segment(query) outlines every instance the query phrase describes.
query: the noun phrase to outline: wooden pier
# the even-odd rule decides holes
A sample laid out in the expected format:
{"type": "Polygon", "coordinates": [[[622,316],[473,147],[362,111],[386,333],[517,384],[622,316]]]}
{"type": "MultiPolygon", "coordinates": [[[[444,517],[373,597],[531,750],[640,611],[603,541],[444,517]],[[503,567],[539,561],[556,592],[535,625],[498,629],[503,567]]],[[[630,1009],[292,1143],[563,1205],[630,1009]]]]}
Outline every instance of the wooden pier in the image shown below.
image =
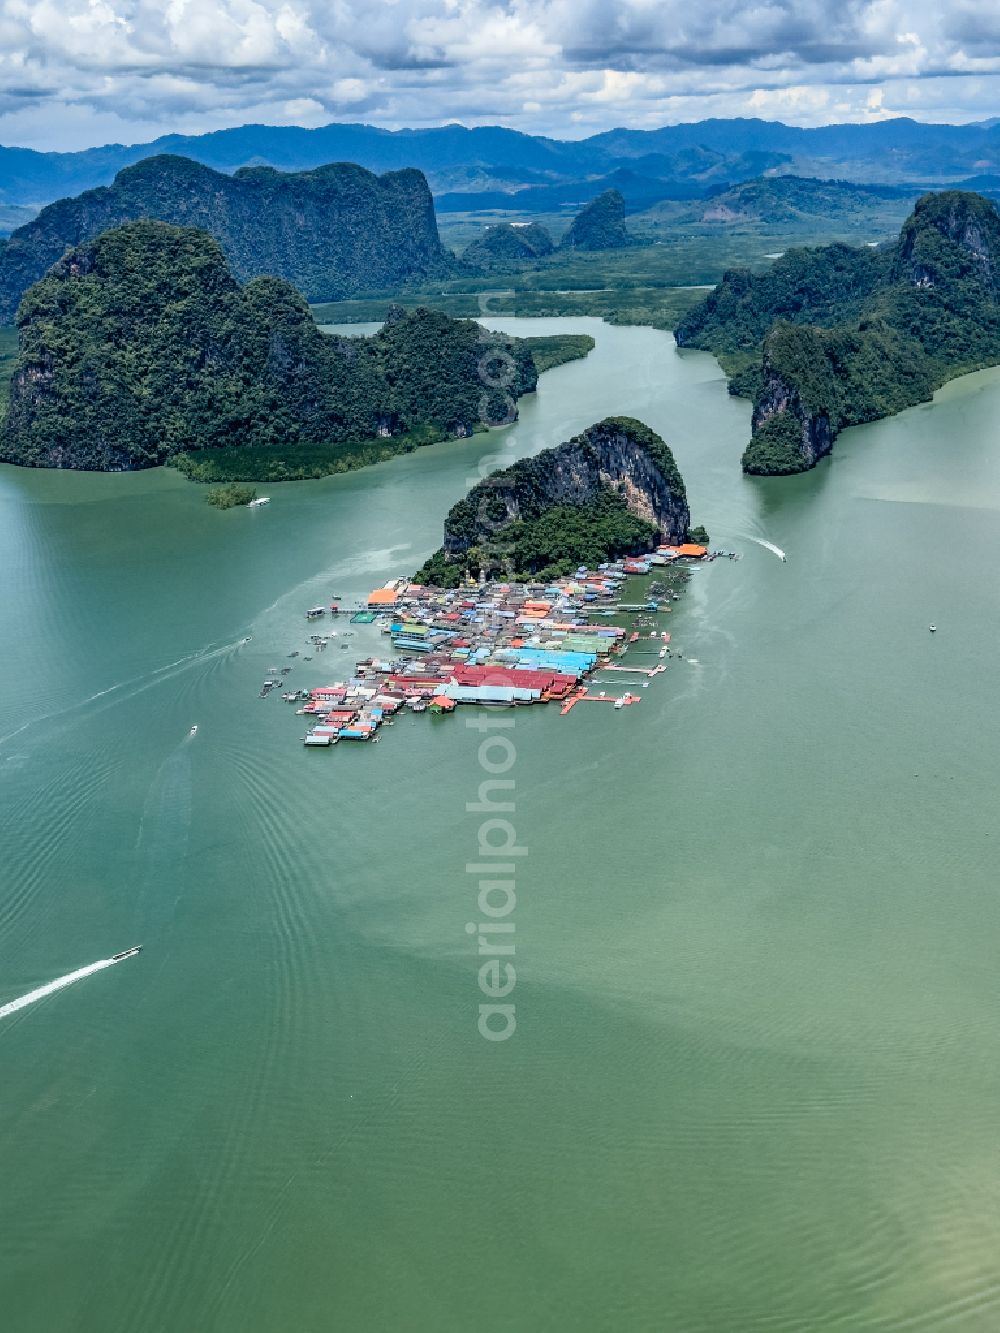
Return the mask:
{"type": "Polygon", "coordinates": [[[651,678],[666,671],[666,667],[662,664],[652,668],[636,667],[632,667],[617,665],[607,665],[596,669],[600,671],[629,672],[636,674],[641,674],[651,678]]]}
{"type": "Polygon", "coordinates": [[[618,704],[620,698],[623,706],[641,702],[641,696],[636,696],[629,694],[623,696],[601,695],[589,695],[585,689],[570,697],[562,706],[560,710],[560,716],[565,716],[580,702],[598,702],[618,704]]]}

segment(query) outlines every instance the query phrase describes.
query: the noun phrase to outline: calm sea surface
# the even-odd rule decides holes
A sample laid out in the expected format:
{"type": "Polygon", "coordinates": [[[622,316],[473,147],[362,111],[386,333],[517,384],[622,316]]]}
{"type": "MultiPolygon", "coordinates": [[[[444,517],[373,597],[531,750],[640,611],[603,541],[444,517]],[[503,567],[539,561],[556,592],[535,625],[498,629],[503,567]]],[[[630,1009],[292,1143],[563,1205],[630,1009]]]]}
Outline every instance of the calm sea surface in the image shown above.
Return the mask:
{"type": "MultiPolygon", "coordinates": [[[[678,353],[668,334],[583,320],[505,321],[514,332],[591,331],[598,343],[590,359],[548,373],[509,431],[439,446],[343,478],[273,487],[267,510],[217,512],[173,471],[108,476],[0,470],[0,1003],[140,941],[145,953],[0,1021],[0,1321],[5,1333],[262,1333],[640,1330],[716,1333],[780,1330],[994,1330],[1000,1326],[1000,928],[997,699],[1000,694],[1000,371],[956,381],[930,405],[841,437],[833,458],[802,478],[766,482],[740,476],[749,407],[730,398],[712,357],[678,353]],[[687,482],[694,519],[745,558],[700,569],[669,627],[683,654],[632,709],[523,710],[514,721],[518,870],[516,1036],[494,1045],[477,1035],[476,880],[478,733],[453,719],[402,718],[378,745],[303,752],[302,722],[278,697],[256,698],[267,668],[306,648],[305,608],[334,594],[351,599],[416,566],[439,543],[443,516],[491,451],[502,466],[616,412],[637,415],[670,441],[687,482]]],[[[356,625],[350,646],[294,665],[292,685],[325,684],[384,639],[356,625]]]]}

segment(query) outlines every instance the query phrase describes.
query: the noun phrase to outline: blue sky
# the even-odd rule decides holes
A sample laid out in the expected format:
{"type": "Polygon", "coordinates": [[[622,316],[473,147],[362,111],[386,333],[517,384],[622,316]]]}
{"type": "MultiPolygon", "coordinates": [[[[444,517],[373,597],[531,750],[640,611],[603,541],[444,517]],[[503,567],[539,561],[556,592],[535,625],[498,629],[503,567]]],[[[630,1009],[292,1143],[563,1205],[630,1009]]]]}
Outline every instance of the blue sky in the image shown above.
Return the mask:
{"type": "Polygon", "coordinates": [[[906,115],[925,120],[970,121],[1000,115],[1000,0],[766,0],[753,4],[722,0],[346,0],[0,0],[0,143],[68,150],[111,141],[134,142],[172,131],[194,133],[249,122],[318,125],[334,120],[363,120],[393,128],[457,121],[467,124],[501,123],[531,132],[575,138],[620,124],[645,128],[711,116],[754,115],[805,125],[906,115]]]}

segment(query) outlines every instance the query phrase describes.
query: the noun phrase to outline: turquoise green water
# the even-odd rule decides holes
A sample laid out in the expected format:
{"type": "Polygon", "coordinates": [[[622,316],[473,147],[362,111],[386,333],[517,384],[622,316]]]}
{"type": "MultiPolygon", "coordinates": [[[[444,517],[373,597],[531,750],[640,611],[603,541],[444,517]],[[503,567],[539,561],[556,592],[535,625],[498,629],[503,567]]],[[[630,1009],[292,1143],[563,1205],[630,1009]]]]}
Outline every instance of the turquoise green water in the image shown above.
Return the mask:
{"type": "MultiPolygon", "coordinates": [[[[442,445],[345,478],[273,488],[267,511],[218,513],[174,473],[95,477],[0,469],[0,1003],[138,941],[146,952],[0,1022],[0,1311],[10,1333],[271,1333],[275,1330],[613,1330],[995,1329],[1000,1321],[1000,1186],[995,1166],[1000,1080],[995,722],[1000,541],[999,372],[955,382],[930,406],[841,437],[832,460],[805,477],[763,483],[738,473],[748,417],[707,355],[679,355],[667,334],[579,321],[507,322],[517,332],[588,329],[599,341],[590,359],[550,373],[514,428],[488,440],[442,445]],[[517,871],[517,1034],[504,1044],[477,1035],[476,879],[478,735],[459,720],[402,719],[379,745],[304,753],[300,722],[280,700],[255,697],[266,668],[305,643],[304,608],[334,593],[349,598],[414,567],[438,543],[443,514],[489,450],[508,462],[617,411],[639,415],[673,443],[698,521],[745,558],[699,570],[670,628],[684,656],[630,708],[515,713],[517,871]],[[784,548],[786,564],[752,539],[784,548]]],[[[296,662],[293,684],[322,684],[380,636],[356,625],[355,652],[296,662]]]]}

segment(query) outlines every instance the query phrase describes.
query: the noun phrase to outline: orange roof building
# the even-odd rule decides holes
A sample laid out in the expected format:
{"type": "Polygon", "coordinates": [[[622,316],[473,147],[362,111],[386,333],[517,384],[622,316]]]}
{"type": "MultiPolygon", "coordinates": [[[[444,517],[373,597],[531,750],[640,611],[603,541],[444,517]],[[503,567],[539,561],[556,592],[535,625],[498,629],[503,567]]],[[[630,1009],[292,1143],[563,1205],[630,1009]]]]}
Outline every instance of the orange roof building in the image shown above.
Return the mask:
{"type": "Polygon", "coordinates": [[[708,552],[708,548],[697,544],[683,544],[678,546],[664,545],[658,547],[658,553],[674,557],[703,558],[708,552]]]}
{"type": "Polygon", "coordinates": [[[369,607],[391,607],[395,605],[399,599],[399,595],[397,591],[389,588],[379,588],[369,593],[367,603],[369,607]]]}

